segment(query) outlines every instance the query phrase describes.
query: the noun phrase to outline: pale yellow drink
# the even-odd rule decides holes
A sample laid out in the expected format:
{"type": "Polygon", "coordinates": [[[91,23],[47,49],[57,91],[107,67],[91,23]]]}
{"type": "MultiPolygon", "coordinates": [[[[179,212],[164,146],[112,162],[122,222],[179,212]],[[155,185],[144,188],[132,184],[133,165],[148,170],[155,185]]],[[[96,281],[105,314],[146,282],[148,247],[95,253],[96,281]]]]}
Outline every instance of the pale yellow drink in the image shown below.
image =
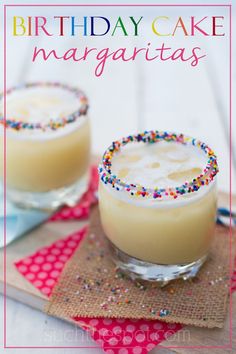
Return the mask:
{"type": "MultiPolygon", "coordinates": [[[[214,232],[216,209],[216,186],[215,181],[201,187],[198,191],[181,195],[176,198],[149,198],[130,194],[125,188],[113,188],[111,183],[105,183],[103,179],[99,185],[99,206],[102,224],[105,234],[117,248],[126,254],[139,260],[152,263],[165,265],[186,264],[194,262],[205,257],[208,253],[214,232]]],[[[198,176],[207,164],[207,156],[195,147],[183,145],[176,142],[161,141],[154,144],[140,143],[134,143],[124,146],[113,156],[111,169],[113,174],[126,183],[145,186],[163,188],[178,186],[198,176]]]]}
{"type": "MultiPolygon", "coordinates": [[[[88,117],[84,114],[78,117],[71,122],[63,123],[61,127],[59,119],[65,118],[78,111],[83,103],[78,96],[78,92],[75,93],[63,87],[51,86],[40,86],[29,87],[14,91],[8,94],[6,103],[7,111],[7,119],[14,117],[14,120],[22,122],[32,123],[34,128],[21,128],[17,130],[11,125],[6,127],[6,176],[7,188],[14,200],[14,194],[26,192],[29,193],[37,193],[37,197],[42,196],[47,196],[48,192],[60,191],[60,198],[67,195],[66,189],[68,188],[72,191],[71,187],[82,179],[87,180],[87,176],[89,164],[90,148],[90,130],[88,117]],[[34,126],[39,122],[44,129],[39,129],[34,126]],[[52,127],[49,126],[51,120],[52,127]]],[[[3,174],[3,149],[1,149],[0,157],[1,163],[1,168],[0,173],[3,174]]],[[[62,203],[64,200],[55,201],[54,205],[62,203]]],[[[1,142],[3,142],[3,134],[1,133],[1,142]]],[[[55,192],[51,197],[56,198],[55,192]]],[[[48,202],[50,205],[50,197],[48,202]]]]}

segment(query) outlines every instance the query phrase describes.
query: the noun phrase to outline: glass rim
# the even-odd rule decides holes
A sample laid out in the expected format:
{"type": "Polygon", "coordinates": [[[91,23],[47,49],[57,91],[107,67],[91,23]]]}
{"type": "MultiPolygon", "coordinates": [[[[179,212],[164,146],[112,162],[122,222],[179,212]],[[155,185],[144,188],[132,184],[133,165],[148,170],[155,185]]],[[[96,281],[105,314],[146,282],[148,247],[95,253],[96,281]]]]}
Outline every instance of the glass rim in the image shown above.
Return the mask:
{"type": "MultiPolygon", "coordinates": [[[[83,91],[77,88],[62,83],[56,82],[46,82],[35,82],[25,83],[11,88],[6,91],[6,96],[11,94],[13,92],[24,89],[33,88],[59,88],[70,92],[74,94],[78,98],[78,102],[79,108],[75,111],[63,117],[54,118],[50,119],[47,123],[43,124],[36,122],[32,123],[18,119],[12,118],[4,118],[4,114],[0,114],[0,124],[4,126],[9,129],[16,131],[25,130],[38,130],[45,131],[49,129],[54,131],[65,126],[74,122],[82,116],[86,116],[89,107],[87,98],[83,91]]],[[[4,94],[2,92],[0,95],[0,102],[3,98],[4,94]]]]}
{"type": "Polygon", "coordinates": [[[105,151],[102,158],[102,161],[99,165],[98,170],[101,182],[111,185],[117,192],[124,191],[133,196],[143,198],[151,198],[159,200],[168,199],[175,199],[186,194],[196,192],[205,185],[209,185],[214,179],[219,170],[217,162],[217,158],[212,149],[206,144],[192,137],[182,134],[178,134],[170,132],[154,130],[150,130],[138,134],[130,135],[119,140],[113,142],[105,151]],[[184,145],[190,145],[195,147],[204,152],[208,158],[205,166],[201,173],[191,180],[184,183],[178,186],[174,187],[159,188],[157,187],[152,188],[128,182],[117,177],[112,171],[112,159],[113,155],[121,150],[121,148],[129,143],[137,143],[141,142],[151,144],[161,142],[159,141],[174,142],[184,145]]]}

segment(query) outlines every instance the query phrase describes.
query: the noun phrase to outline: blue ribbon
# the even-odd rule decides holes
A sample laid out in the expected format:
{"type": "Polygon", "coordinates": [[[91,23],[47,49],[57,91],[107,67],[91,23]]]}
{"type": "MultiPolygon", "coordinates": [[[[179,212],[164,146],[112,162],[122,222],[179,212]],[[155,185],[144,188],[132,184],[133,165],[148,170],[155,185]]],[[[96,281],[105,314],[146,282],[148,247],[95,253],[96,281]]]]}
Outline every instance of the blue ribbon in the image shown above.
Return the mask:
{"type": "MultiPolygon", "coordinates": [[[[17,207],[11,202],[7,201],[6,206],[6,245],[7,245],[18,238],[48,219],[51,213],[44,211],[37,210],[33,209],[25,209],[17,207]]],[[[0,205],[0,225],[1,235],[3,235],[4,227],[4,215],[3,202],[0,205]]],[[[4,237],[2,236],[0,240],[0,248],[4,247],[4,237]]],[[[3,198],[0,190],[0,197],[3,201],[3,198]]]]}

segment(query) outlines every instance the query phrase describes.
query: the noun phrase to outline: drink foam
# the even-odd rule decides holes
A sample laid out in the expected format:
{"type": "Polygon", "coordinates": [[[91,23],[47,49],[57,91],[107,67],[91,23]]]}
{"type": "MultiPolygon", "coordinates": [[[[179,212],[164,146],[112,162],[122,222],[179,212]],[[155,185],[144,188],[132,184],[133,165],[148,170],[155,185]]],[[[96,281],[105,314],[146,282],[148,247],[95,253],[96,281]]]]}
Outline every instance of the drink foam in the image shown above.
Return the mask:
{"type": "MultiPolygon", "coordinates": [[[[80,104],[78,97],[72,92],[62,87],[36,87],[28,87],[13,91],[6,95],[6,108],[7,110],[6,119],[14,119],[21,122],[38,123],[45,125],[52,120],[65,117],[79,110],[80,104]]],[[[21,139],[30,138],[43,140],[64,135],[72,131],[80,125],[81,125],[85,118],[80,116],[75,122],[68,124],[61,128],[55,131],[47,129],[45,131],[37,129],[23,129],[20,131],[9,131],[10,134],[14,135],[14,138],[19,138],[21,139]]],[[[3,100],[0,106],[0,111],[3,112],[3,100]]]]}
{"type": "MultiPolygon", "coordinates": [[[[139,184],[151,188],[166,188],[179,186],[187,181],[189,181],[201,174],[207,163],[207,156],[202,152],[198,150],[193,146],[189,145],[184,145],[174,142],[161,141],[153,144],[139,143],[128,144],[113,156],[112,161],[112,173],[125,182],[129,184],[139,184]]],[[[142,199],[134,197],[130,197],[125,191],[117,192],[108,185],[109,190],[117,195],[115,197],[137,204],[155,206],[163,204],[170,206],[172,204],[179,205],[190,200],[195,200],[208,190],[210,186],[206,186],[196,193],[186,194],[175,200],[164,201],[147,198],[142,199]]]]}

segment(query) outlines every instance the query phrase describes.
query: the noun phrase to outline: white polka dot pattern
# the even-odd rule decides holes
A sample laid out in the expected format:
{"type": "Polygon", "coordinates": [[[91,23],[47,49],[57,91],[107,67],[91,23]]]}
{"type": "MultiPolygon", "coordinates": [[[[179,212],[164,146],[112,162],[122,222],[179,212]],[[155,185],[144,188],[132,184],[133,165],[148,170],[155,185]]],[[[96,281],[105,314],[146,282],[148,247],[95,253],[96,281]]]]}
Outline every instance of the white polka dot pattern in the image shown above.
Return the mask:
{"type": "MultiPolygon", "coordinates": [[[[159,321],[118,319],[100,318],[82,318],[78,317],[73,319],[85,330],[90,330],[90,334],[94,339],[104,350],[108,354],[131,354],[146,353],[166,338],[169,330],[169,335],[176,332],[182,326],[163,323],[159,321]]],[[[52,290],[65,264],[75,250],[86,233],[86,227],[84,229],[56,242],[50,246],[40,250],[34,254],[26,258],[15,263],[18,270],[21,274],[44,294],[49,297],[52,290]]]]}
{"type": "MultiPolygon", "coordinates": [[[[152,350],[154,347],[183,327],[179,324],[169,324],[161,321],[119,319],[85,318],[77,317],[73,319],[78,325],[86,330],[89,330],[91,335],[94,339],[104,350],[105,354],[145,354],[152,350]]],[[[59,240],[48,247],[39,250],[34,254],[15,263],[18,270],[24,277],[44,294],[49,297],[52,290],[65,264],[79,245],[86,232],[86,228],[83,229],[71,235],[64,239],[59,240]]],[[[87,217],[89,213],[89,206],[96,201],[94,192],[97,188],[97,174],[96,167],[92,167],[92,176],[89,189],[83,197],[79,205],[74,208],[65,208],[61,210],[52,217],[50,221],[59,220],[63,220],[78,219],[87,217]]],[[[232,277],[232,290],[236,290],[236,262],[235,264],[235,270],[232,277]]]]}
{"type": "MultiPolygon", "coordinates": [[[[72,319],[80,326],[86,330],[89,330],[91,335],[94,339],[104,350],[108,354],[146,354],[170,335],[178,331],[182,326],[178,324],[173,325],[158,321],[144,320],[114,319],[104,318],[85,318],[77,317],[72,319]]],[[[86,232],[86,228],[85,228],[63,239],[57,241],[48,247],[39,250],[34,254],[26,258],[15,263],[18,270],[21,274],[44,294],[49,297],[52,290],[65,264],[79,245],[86,232]]]]}
{"type": "Polygon", "coordinates": [[[25,259],[14,263],[20,273],[30,281],[37,288],[45,295],[49,296],[64,266],[67,261],[71,256],[79,244],[86,232],[86,228],[84,228],[77,232],[62,240],[56,242],[50,246],[40,250],[31,256],[25,259]]]}
{"type": "Polygon", "coordinates": [[[89,327],[91,335],[98,344],[102,346],[106,354],[112,353],[115,354],[146,354],[169,336],[183,327],[177,323],[174,329],[172,325],[163,322],[148,320],[137,320],[133,321],[128,319],[105,319],[97,319],[97,322],[93,322],[94,320],[78,317],[73,319],[81,324],[83,321],[82,328],[87,329],[87,331],[89,327]],[[155,324],[160,324],[157,329],[153,328],[155,324]]]}

